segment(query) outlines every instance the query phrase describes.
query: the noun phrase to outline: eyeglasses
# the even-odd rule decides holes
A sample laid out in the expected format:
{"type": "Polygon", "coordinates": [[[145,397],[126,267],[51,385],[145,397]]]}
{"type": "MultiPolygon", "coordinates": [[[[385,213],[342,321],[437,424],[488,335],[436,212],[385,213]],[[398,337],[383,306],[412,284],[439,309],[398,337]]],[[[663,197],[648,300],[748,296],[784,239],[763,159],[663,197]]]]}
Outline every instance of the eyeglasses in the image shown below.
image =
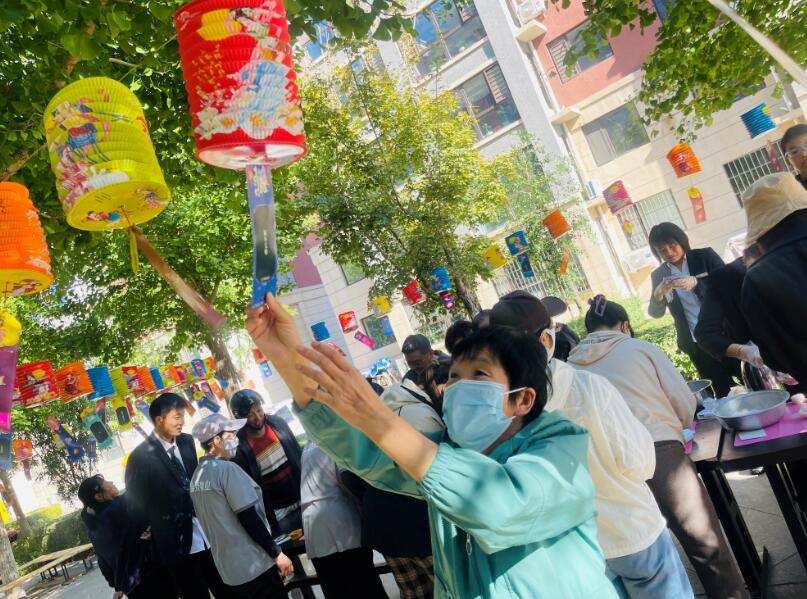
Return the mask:
{"type": "Polygon", "coordinates": [[[793,158],[802,155],[807,154],[807,146],[803,145],[800,145],[791,147],[785,152],[786,156],[793,158]]]}

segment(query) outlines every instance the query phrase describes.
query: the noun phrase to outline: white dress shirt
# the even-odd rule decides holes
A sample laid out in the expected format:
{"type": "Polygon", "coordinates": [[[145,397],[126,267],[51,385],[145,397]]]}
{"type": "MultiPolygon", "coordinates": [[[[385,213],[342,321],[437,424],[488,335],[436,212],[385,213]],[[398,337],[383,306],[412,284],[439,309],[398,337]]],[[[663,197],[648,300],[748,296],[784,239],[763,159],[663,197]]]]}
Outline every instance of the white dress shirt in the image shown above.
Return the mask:
{"type": "MultiPolygon", "coordinates": [[[[205,550],[210,546],[201,527],[200,523],[196,516],[192,516],[192,520],[193,528],[191,549],[190,554],[198,553],[205,550]]],[[[159,441],[171,460],[172,449],[183,469],[186,469],[179,450],[174,439],[169,443],[155,433],[154,435],[159,441]]],[[[190,480],[190,474],[186,472],[190,480]]]]}
{"type": "MultiPolygon", "coordinates": [[[[673,291],[678,297],[682,305],[691,335],[694,340],[694,331],[698,321],[701,303],[694,290],[689,291],[682,289],[674,289],[673,291]]],[[[671,273],[675,275],[690,276],[686,256],[684,258],[681,270],[672,264],[668,263],[671,273]]],[[[669,295],[668,302],[673,298],[669,295]]]]}

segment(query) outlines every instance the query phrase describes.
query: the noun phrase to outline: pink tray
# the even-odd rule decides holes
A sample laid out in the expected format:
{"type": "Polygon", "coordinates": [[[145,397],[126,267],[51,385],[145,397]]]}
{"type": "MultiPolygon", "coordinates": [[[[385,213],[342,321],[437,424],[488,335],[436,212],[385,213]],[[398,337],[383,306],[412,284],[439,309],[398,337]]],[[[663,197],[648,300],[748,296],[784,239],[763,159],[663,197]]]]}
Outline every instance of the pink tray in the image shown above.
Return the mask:
{"type": "Polygon", "coordinates": [[[735,439],[734,443],[735,447],[739,447],[761,442],[768,441],[788,436],[807,432],[807,418],[799,416],[799,412],[803,405],[791,403],[786,406],[787,411],[784,417],[778,422],[770,426],[763,429],[764,435],[754,438],[744,440],[739,437],[739,433],[735,433],[735,439]]]}

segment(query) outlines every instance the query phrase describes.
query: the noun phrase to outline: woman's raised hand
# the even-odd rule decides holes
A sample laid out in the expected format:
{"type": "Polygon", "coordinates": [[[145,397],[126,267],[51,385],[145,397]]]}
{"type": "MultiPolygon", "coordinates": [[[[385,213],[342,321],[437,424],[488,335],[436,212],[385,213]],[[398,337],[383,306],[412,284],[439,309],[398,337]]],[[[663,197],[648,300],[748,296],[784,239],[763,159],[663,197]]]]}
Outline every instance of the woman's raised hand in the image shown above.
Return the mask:
{"type": "Polygon", "coordinates": [[[292,364],[297,361],[296,350],[301,344],[300,337],[292,318],[273,295],[267,294],[265,298],[265,304],[257,308],[247,308],[246,328],[258,348],[276,367],[286,364],[292,364]]]}

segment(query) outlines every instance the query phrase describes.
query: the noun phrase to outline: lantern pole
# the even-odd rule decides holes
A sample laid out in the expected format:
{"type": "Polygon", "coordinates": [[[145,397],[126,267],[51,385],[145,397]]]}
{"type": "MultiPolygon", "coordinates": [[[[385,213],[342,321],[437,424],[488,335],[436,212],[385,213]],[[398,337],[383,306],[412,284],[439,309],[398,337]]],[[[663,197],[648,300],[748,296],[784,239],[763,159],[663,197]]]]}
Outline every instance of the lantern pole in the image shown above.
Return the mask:
{"type": "Polygon", "coordinates": [[[807,90],[807,75],[802,67],[777,44],[735,11],[725,0],[707,0],[710,4],[738,25],[773,58],[798,83],[807,90]]]}

